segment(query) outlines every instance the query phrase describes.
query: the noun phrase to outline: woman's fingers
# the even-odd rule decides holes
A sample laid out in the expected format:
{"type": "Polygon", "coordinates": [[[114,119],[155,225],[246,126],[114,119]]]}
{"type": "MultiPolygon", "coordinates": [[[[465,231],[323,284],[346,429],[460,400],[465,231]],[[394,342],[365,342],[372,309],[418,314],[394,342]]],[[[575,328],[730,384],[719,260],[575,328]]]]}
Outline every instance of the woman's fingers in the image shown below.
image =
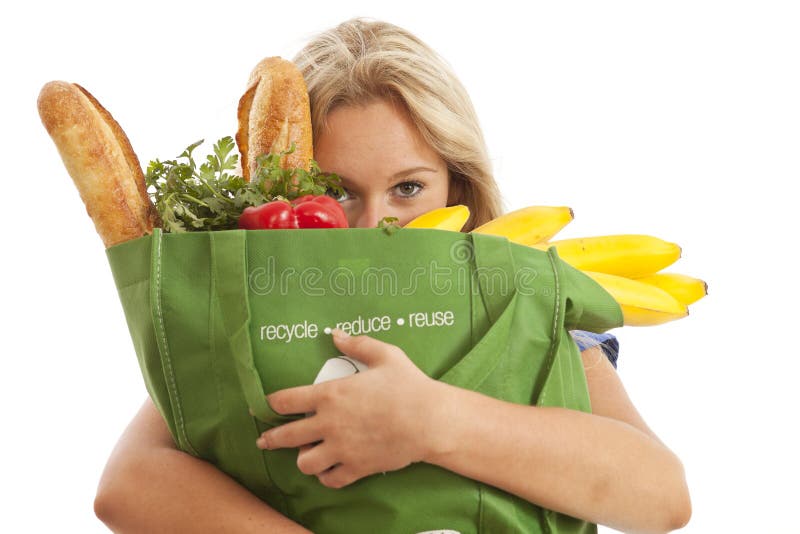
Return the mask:
{"type": "Polygon", "coordinates": [[[272,410],[281,415],[298,414],[314,412],[316,408],[314,396],[314,385],[307,385],[281,390],[273,393],[267,396],[267,400],[272,410]]]}
{"type": "Polygon", "coordinates": [[[317,477],[324,486],[336,489],[344,487],[358,480],[361,476],[358,475],[355,470],[348,465],[339,464],[330,469],[325,471],[317,475],[317,477]]]}
{"type": "Polygon", "coordinates": [[[300,450],[297,460],[297,465],[300,471],[307,475],[319,475],[337,464],[337,462],[330,447],[323,442],[316,446],[300,450]]]}
{"type": "Polygon", "coordinates": [[[308,418],[284,424],[280,426],[263,433],[256,442],[258,447],[262,449],[274,449],[299,447],[317,442],[322,440],[323,436],[316,418],[312,416],[308,418]]]}

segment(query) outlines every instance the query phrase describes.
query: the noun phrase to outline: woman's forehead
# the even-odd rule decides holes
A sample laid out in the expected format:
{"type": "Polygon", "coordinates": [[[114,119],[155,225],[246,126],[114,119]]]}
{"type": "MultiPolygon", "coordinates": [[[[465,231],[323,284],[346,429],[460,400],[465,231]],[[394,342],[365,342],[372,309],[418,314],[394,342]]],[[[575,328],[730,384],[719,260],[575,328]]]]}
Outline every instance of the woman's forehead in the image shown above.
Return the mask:
{"type": "Polygon", "coordinates": [[[379,168],[387,177],[414,167],[441,167],[444,163],[436,152],[425,142],[403,108],[386,101],[376,101],[365,105],[336,107],[328,116],[327,126],[317,141],[316,158],[323,167],[338,167],[340,173],[347,174],[345,168],[354,168],[350,172],[355,174],[358,168],[369,167],[373,172],[379,168]]]}
{"type": "Polygon", "coordinates": [[[370,142],[370,140],[414,143],[421,137],[405,109],[385,100],[377,100],[366,104],[341,106],[334,108],[326,118],[326,127],[320,135],[320,142],[328,141],[340,144],[351,142],[370,142]]]}

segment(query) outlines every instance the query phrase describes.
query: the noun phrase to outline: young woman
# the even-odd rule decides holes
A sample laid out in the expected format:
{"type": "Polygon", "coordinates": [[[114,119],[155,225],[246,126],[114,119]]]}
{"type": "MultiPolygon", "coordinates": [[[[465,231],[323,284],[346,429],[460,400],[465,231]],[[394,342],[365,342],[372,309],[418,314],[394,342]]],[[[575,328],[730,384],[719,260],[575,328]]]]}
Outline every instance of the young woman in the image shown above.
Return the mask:
{"type": "MultiPolygon", "coordinates": [[[[399,469],[413,462],[428,462],[504,490],[543,507],[625,531],[664,532],[685,526],[692,511],[681,462],[645,424],[626,394],[609,358],[591,336],[574,333],[579,338],[593,413],[511,404],[429,379],[399,348],[366,336],[348,336],[336,331],[333,340],[342,353],[363,361],[371,368],[369,380],[328,382],[324,389],[310,385],[277,392],[267,398],[275,411],[286,414],[316,412],[315,416],[271,429],[253,445],[263,448],[298,448],[298,469],[330,487],[340,488],[368,475],[399,469]],[[425,406],[425,420],[414,416],[425,406]]],[[[373,227],[382,217],[397,216],[402,224],[427,211],[452,204],[466,204],[473,213],[465,231],[500,215],[500,202],[480,128],[468,96],[446,64],[422,42],[404,30],[385,23],[350,20],[314,39],[295,59],[305,77],[310,93],[316,157],[322,169],[342,175],[345,192],[339,199],[352,227],[373,227]]],[[[210,464],[177,450],[162,418],[148,398],[119,441],[102,476],[95,504],[96,513],[111,529],[122,532],[190,531],[195,532],[307,532],[304,528],[279,514],[210,464]]]]}

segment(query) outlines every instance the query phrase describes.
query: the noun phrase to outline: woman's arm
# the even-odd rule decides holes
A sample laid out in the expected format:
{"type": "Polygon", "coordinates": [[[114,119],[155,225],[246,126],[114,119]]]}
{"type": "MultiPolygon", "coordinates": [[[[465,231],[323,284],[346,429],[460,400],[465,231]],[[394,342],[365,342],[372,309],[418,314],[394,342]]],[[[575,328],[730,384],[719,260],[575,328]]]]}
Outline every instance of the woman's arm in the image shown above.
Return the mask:
{"type": "Polygon", "coordinates": [[[113,532],[123,532],[262,533],[305,533],[309,531],[275,511],[243,487],[210,464],[177,450],[164,422],[151,400],[147,399],[120,439],[109,459],[100,481],[94,505],[96,514],[113,532]]]}
{"type": "Polygon", "coordinates": [[[370,474],[397,469],[416,461],[425,461],[497,487],[541,506],[628,532],[663,532],[683,527],[691,513],[688,492],[681,463],[649,430],[631,403],[610,363],[596,347],[583,353],[594,413],[518,405],[428,379],[399,348],[365,336],[333,338],[342,352],[366,363],[371,369],[348,378],[285,390],[268,396],[272,408],[283,414],[316,412],[314,416],[270,430],[258,442],[264,448],[297,447],[322,440],[322,444],[300,451],[297,465],[303,473],[316,475],[327,487],[342,487],[370,474]]]}
{"type": "Polygon", "coordinates": [[[627,423],[636,428],[660,442],[658,438],[647,425],[631,401],[616,370],[600,346],[595,346],[581,352],[583,365],[586,376],[593,414],[613,418],[627,423]]]}
{"type": "Polygon", "coordinates": [[[558,408],[537,408],[506,403],[466,390],[445,386],[444,401],[437,413],[438,428],[449,428],[428,459],[431,463],[503,489],[544,507],[628,532],[664,532],[683,527],[689,520],[691,507],[682,465],[676,456],[663,445],[647,426],[630,401],[617,374],[598,348],[583,352],[593,409],[593,414],[558,408]]]}

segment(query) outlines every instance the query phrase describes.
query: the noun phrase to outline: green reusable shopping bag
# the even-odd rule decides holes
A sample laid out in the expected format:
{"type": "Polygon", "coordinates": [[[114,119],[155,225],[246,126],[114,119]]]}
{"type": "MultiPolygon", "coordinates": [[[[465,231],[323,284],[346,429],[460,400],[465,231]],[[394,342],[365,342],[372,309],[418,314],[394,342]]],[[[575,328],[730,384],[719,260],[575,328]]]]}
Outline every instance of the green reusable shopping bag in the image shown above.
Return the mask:
{"type": "Polygon", "coordinates": [[[580,329],[598,332],[622,325],[622,314],[616,302],[591,279],[559,260],[553,248],[547,253],[491,236],[427,229],[402,229],[390,235],[382,229],[308,229],[304,230],[231,231],[166,234],[160,232],[110,248],[107,252],[147,388],[180,449],[215,464],[280,512],[317,533],[363,532],[412,533],[435,531],[466,533],[539,532],[595,532],[595,526],[539,507],[500,490],[426,463],[418,463],[387,474],[368,477],[342,489],[329,489],[296,468],[297,449],[260,451],[254,442],[263,430],[299,418],[277,415],[268,406],[264,395],[284,388],[313,383],[325,363],[339,355],[325,329],[337,326],[355,334],[364,333],[402,348],[421,370],[435,379],[515,403],[591,410],[580,355],[567,330],[580,329]]]}

